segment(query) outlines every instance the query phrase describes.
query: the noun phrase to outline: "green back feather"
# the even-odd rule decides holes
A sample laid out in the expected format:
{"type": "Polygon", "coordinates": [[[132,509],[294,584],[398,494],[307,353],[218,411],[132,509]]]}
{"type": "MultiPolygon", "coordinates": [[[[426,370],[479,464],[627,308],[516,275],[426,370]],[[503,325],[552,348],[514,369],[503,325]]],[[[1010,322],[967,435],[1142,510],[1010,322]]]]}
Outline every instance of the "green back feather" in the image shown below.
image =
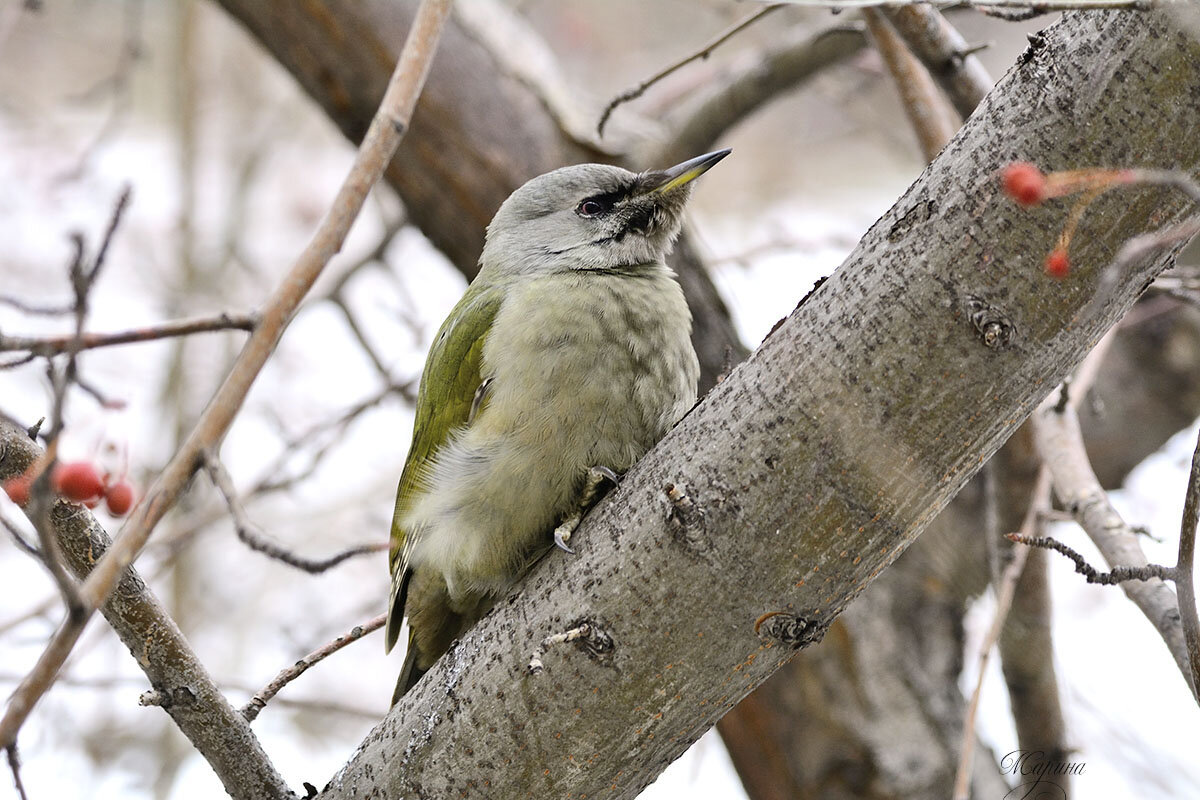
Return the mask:
{"type": "Polygon", "coordinates": [[[492,285],[485,286],[473,283],[440,328],[428,355],[418,392],[412,444],[399,483],[391,528],[389,562],[392,578],[392,585],[386,632],[386,648],[390,651],[398,638],[411,570],[408,561],[411,543],[400,523],[420,489],[426,467],[455,430],[467,424],[476,392],[482,381],[482,353],[484,344],[504,297],[503,289],[492,285]]]}

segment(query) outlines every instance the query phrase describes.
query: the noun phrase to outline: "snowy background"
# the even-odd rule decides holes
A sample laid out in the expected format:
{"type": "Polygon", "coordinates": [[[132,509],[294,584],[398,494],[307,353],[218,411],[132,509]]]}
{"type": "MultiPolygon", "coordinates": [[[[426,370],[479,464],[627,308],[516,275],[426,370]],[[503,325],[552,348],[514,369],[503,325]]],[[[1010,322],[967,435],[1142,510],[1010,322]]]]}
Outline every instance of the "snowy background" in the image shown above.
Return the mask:
{"type": "MultiPolygon", "coordinates": [[[[24,14],[19,0],[0,3],[0,294],[46,303],[68,301],[69,232],[80,231],[95,248],[123,184],[133,185],[133,201],[94,296],[89,329],[108,332],[177,317],[251,310],[302,248],[352,160],[352,149],[284,73],[221,13],[201,3],[77,0],[24,14]]],[[[835,270],[860,235],[916,177],[923,165],[890,86],[873,57],[865,54],[759,114],[722,143],[736,152],[699,183],[690,220],[746,342],[757,343],[820,276],[835,270]]],[[[334,279],[372,249],[404,210],[388,189],[379,189],[253,390],[221,453],[239,488],[303,474],[314,452],[333,443],[312,474],[283,490],[249,498],[249,514],[267,534],[301,555],[320,556],[386,538],[392,499],[411,429],[411,408],[395,393],[341,429],[326,424],[387,385],[354,338],[337,304],[320,298],[334,279]]],[[[318,577],[307,576],[250,551],[237,541],[214,490],[199,476],[185,502],[158,529],[138,567],[175,616],[201,658],[238,706],[297,658],[383,610],[388,583],[384,556],[355,560],[318,577]]],[[[1053,558],[1056,659],[1076,759],[1088,765],[1075,784],[1079,798],[1200,797],[1200,763],[1193,748],[1200,715],[1160,640],[1119,591],[1086,585],[1063,559],[1053,558]]],[[[146,679],[102,621],[96,621],[20,736],[24,780],[33,798],[210,798],[222,794],[217,779],[162,713],[136,705],[146,679]]],[[[81,392],[71,395],[63,456],[128,460],[140,487],[164,463],[219,381],[245,335],[215,332],[178,343],[147,343],[84,353],[83,375],[126,407],[107,411],[81,392]]],[[[324,784],[386,710],[401,655],[384,656],[376,633],[319,665],[283,691],[253,726],[290,784],[324,784]]],[[[610,68],[598,71],[620,22],[643,11],[637,0],[621,0],[605,15],[586,2],[521,4],[576,77],[594,90],[596,107],[746,12],[738,3],[663,2],[610,68]]],[[[343,297],[395,383],[416,380],[431,333],[465,287],[462,277],[413,229],[404,229],[387,247],[385,260],[354,273],[343,297]]],[[[5,537],[0,544],[0,687],[7,693],[30,667],[62,616],[52,583],[5,537]]],[[[1172,563],[1194,430],[1182,433],[1136,471],[1115,498],[1127,518],[1165,541],[1144,543],[1151,560],[1172,563]]],[[[744,798],[719,739],[710,732],[642,797],[744,798]]],[[[0,373],[0,409],[29,423],[48,412],[45,372],[32,366],[0,373]]],[[[997,755],[1016,749],[1003,682],[995,666],[985,685],[980,731],[997,755]]],[[[66,322],[26,316],[0,305],[0,329],[13,335],[63,332],[66,322]]],[[[974,685],[976,643],[992,617],[987,596],[971,611],[965,691],[974,685]]],[[[1021,29],[1014,28],[984,56],[998,77],[1023,46],[1021,29]]],[[[1083,535],[1064,524],[1054,534],[1102,564],[1083,535]]],[[[685,80],[696,81],[722,64],[720,53],[685,80]]],[[[0,511],[15,520],[20,514],[1,496],[0,511]]]]}

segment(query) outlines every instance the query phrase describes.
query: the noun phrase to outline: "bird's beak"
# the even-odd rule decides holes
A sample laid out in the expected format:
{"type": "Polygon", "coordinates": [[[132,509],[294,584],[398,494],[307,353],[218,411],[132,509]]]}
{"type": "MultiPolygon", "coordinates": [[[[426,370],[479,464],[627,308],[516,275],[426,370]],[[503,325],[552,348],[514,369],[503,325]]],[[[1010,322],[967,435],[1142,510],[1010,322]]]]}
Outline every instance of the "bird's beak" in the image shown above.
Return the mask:
{"type": "Polygon", "coordinates": [[[657,173],[656,177],[660,177],[663,183],[652,188],[651,193],[663,195],[687,184],[708,170],[731,152],[731,147],[696,157],[657,173]]]}

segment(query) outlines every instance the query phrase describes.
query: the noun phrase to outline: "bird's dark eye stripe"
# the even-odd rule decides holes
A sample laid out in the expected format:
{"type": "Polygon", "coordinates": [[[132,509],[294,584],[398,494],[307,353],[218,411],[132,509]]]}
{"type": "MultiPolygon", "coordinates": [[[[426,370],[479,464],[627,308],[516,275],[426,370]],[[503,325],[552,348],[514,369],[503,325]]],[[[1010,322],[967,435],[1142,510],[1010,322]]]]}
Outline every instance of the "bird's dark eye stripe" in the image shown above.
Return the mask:
{"type": "Polygon", "coordinates": [[[612,208],[611,204],[600,198],[589,198],[580,202],[576,208],[576,213],[580,216],[589,218],[600,216],[609,212],[612,208]]]}
{"type": "Polygon", "coordinates": [[[591,217],[600,216],[609,212],[615,205],[631,196],[636,188],[632,185],[625,185],[618,189],[590,196],[581,201],[576,208],[576,213],[585,217],[591,217]]]}

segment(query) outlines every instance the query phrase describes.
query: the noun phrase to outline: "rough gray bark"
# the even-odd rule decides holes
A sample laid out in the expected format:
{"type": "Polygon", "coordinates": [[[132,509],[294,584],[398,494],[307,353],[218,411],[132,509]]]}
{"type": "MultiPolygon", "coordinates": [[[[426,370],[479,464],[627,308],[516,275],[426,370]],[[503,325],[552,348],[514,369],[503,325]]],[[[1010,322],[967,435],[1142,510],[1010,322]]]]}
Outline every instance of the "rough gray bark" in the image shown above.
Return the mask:
{"type": "Polygon", "coordinates": [[[1074,273],[1058,284],[1039,271],[1065,217],[1061,205],[1022,212],[998,195],[994,172],[1004,161],[1030,156],[1048,168],[1127,162],[1127,142],[1137,141],[1139,162],[1194,170],[1200,155],[1198,104],[1185,94],[1200,83],[1200,48],[1156,17],[1097,13],[1069,15],[1026,55],[930,168],[867,235],[845,265],[633,471],[580,532],[577,558],[549,557],[532,572],[522,591],[470,632],[372,733],[325,793],[328,797],[449,796],[465,791],[500,797],[597,793],[630,798],[731,706],[803,645],[819,637],[834,616],[900,553],[1037,403],[1125,311],[1168,255],[1101,279],[1109,258],[1126,238],[1180,215],[1182,201],[1163,189],[1130,191],[1096,204],[1073,243],[1074,273]],[[582,621],[594,624],[590,638],[548,649],[544,674],[529,677],[524,669],[542,639],[582,621]],[[1007,347],[988,348],[975,328],[982,314],[1012,335],[1007,347]],[[778,610],[763,630],[782,638],[759,640],[753,621],[778,610]],[[1120,131],[1123,138],[1094,136],[1096,130],[1120,131]]]}
{"type": "MultiPolygon", "coordinates": [[[[967,601],[985,587],[983,541],[974,509],[978,493],[969,485],[912,546],[835,621],[823,641],[803,651],[722,719],[718,725],[751,800],[943,800],[950,796],[962,743],[963,700],[957,684],[963,660],[963,615],[967,601]]],[[[971,797],[1001,798],[1008,789],[986,747],[977,741],[971,797]]]]}
{"type": "MultiPolygon", "coordinates": [[[[293,797],[284,780],[273,767],[247,720],[228,703],[156,596],[134,569],[129,568],[109,599],[99,610],[128,649],[161,699],[160,705],[211,766],[231,797],[244,799],[293,797]]],[[[50,511],[50,519],[68,567],[81,581],[111,544],[111,539],[89,511],[80,506],[59,499],[50,511]]],[[[0,481],[22,474],[42,453],[24,431],[0,417],[0,481]]]]}

